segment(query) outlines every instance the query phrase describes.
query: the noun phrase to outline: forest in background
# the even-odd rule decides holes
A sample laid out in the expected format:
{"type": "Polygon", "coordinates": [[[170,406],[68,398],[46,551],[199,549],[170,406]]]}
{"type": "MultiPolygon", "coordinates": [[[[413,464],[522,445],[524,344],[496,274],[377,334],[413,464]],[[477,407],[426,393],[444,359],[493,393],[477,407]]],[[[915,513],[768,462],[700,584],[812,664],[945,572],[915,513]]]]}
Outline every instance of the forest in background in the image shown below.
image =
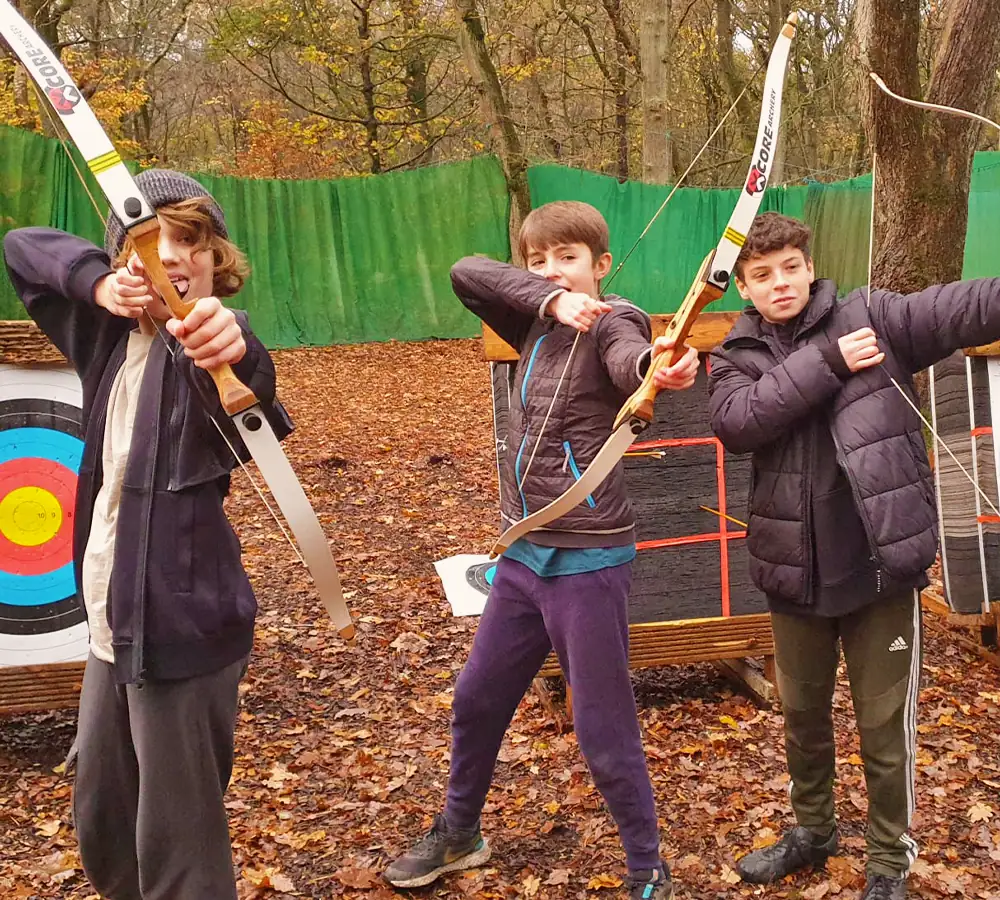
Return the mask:
{"type": "MultiPolygon", "coordinates": [[[[18,7],[60,55],[120,149],[144,163],[243,177],[329,178],[414,168],[496,151],[500,138],[462,55],[460,33],[467,0],[109,0],[20,0],[18,7]]],[[[556,162],[620,177],[670,184],[678,177],[734,102],[737,107],[686,180],[692,186],[730,186],[742,180],[755,131],[763,78],[756,77],[792,4],[785,0],[484,0],[476,7],[512,122],[526,157],[534,162],[556,162]]],[[[861,113],[862,93],[871,89],[857,62],[856,0],[820,0],[802,5],[789,71],[780,154],[771,184],[841,180],[866,171],[871,163],[861,113]]],[[[0,60],[0,122],[43,131],[52,129],[21,71],[6,57],[0,60]]],[[[930,78],[948,4],[922,2],[918,57],[924,83],[930,78]]],[[[995,148],[996,137],[983,130],[978,149],[995,148]]]]}

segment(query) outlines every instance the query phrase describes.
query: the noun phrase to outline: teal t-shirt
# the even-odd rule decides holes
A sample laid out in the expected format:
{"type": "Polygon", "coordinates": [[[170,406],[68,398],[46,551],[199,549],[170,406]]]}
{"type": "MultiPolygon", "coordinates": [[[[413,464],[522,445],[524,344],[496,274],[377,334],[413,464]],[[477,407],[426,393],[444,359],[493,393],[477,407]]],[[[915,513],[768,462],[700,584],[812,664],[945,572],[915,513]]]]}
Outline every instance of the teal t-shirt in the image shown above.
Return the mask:
{"type": "Polygon", "coordinates": [[[502,555],[508,558],[520,562],[541,577],[552,577],[585,573],[616,566],[632,561],[636,556],[635,543],[619,547],[574,548],[557,548],[540,546],[521,538],[510,546],[502,555]]]}

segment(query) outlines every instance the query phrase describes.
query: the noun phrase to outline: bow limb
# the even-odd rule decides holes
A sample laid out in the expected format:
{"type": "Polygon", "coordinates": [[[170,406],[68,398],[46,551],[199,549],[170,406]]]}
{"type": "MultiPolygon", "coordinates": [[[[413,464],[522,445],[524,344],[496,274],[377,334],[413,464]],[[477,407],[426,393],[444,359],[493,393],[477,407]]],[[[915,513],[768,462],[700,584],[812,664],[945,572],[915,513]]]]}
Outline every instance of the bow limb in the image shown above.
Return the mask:
{"type": "Polygon", "coordinates": [[[676,362],[685,352],[684,343],[697,317],[706,306],[723,295],[729,283],[733,269],[761,203],[777,144],[785,74],[792,41],[796,30],[797,14],[793,12],[787,19],[772,51],[766,74],[761,112],[750,169],[739,199],[717,247],[705,258],[695,279],[678,310],[671,319],[666,334],[675,339],[674,347],[653,359],[640,386],[621,408],[614,423],[613,432],[578,480],[564,493],[546,506],[516,523],[503,533],[490,551],[491,558],[499,555],[518,539],[564,515],[590,495],[614,469],[639,434],[651,424],[658,390],[653,382],[655,372],[676,362]]]}
{"type": "Polygon", "coordinates": [[[914,107],[930,111],[935,111],[970,119],[992,127],[1000,133],[1000,125],[986,117],[971,111],[956,107],[916,100],[902,96],[889,89],[882,78],[874,72],[870,72],[870,78],[885,94],[898,102],[914,107]]]}
{"type": "MultiPolygon", "coordinates": [[[[174,316],[182,319],[195,304],[180,298],[160,260],[158,246],[160,226],[154,210],[145,198],[97,118],[55,54],[7,0],[0,0],[0,34],[11,48],[58,117],[96,179],[109,204],[123,224],[153,284],[174,316]]],[[[302,557],[314,579],[321,600],[343,637],[353,639],[355,627],[345,602],[333,556],[321,526],[253,391],[239,380],[228,364],[210,370],[224,411],[229,415],[284,515],[300,547],[302,557]]]]}
{"type": "MultiPolygon", "coordinates": [[[[983,500],[996,516],[1000,516],[1000,510],[997,505],[983,489],[979,483],[978,478],[968,471],[932,424],[888,370],[880,364],[892,384],[934,438],[937,446],[945,452],[978,494],[979,499],[983,500]]],[[[879,75],[870,71],[870,78],[879,89],[891,98],[900,103],[925,110],[943,113],[973,120],[991,127],[1000,132],[1000,125],[986,117],[965,109],[908,98],[893,92],[879,75]]],[[[870,307],[874,251],[875,219],[875,193],[878,174],[878,154],[876,146],[873,152],[872,171],[872,188],[868,264],[868,284],[866,301],[870,307]]]]}

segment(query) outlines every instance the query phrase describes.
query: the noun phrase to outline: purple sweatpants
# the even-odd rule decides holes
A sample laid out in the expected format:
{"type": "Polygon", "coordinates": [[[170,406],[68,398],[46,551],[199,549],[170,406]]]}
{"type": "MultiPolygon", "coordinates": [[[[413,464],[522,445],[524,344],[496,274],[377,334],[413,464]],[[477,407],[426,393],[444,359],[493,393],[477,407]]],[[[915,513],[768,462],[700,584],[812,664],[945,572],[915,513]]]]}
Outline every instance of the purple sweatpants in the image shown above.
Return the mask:
{"type": "Polygon", "coordinates": [[[502,740],[518,704],[553,647],[573,692],[574,725],[578,743],[596,784],[617,823],[630,871],[659,866],[659,835],[653,795],[642,744],[628,668],[627,600],[631,574],[631,563],[582,574],[542,578],[517,561],[501,558],[469,657],[457,681],[453,702],[452,752],[445,818],[452,828],[470,828],[477,824],[488,791],[502,740]]]}

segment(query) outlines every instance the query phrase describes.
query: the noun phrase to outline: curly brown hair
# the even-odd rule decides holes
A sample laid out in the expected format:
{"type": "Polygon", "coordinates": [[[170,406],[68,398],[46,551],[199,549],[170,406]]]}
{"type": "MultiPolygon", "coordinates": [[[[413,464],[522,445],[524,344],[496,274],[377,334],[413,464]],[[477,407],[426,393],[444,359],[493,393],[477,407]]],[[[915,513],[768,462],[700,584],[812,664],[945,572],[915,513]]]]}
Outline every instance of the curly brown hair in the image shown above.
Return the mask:
{"type": "MultiPolygon", "coordinates": [[[[211,250],[213,255],[213,292],[216,297],[222,298],[234,296],[243,286],[249,274],[249,265],[243,252],[232,242],[217,233],[210,215],[199,198],[192,198],[161,206],[156,210],[157,216],[179,230],[197,248],[211,250]]],[[[124,245],[112,264],[116,268],[124,266],[134,250],[131,240],[126,238],[124,245]]]]}
{"type": "Polygon", "coordinates": [[[521,257],[525,259],[529,247],[538,250],[544,250],[560,244],[584,243],[591,251],[593,262],[609,250],[609,230],[605,219],[595,207],[581,201],[555,201],[543,205],[531,211],[523,222],[519,232],[518,241],[521,257]]]}
{"type": "Polygon", "coordinates": [[[775,212],[766,212],[756,217],[750,229],[745,242],[735,264],[735,274],[742,282],[743,278],[743,267],[750,259],[789,247],[801,250],[806,260],[810,260],[810,243],[812,235],[811,229],[803,222],[775,212]]]}

